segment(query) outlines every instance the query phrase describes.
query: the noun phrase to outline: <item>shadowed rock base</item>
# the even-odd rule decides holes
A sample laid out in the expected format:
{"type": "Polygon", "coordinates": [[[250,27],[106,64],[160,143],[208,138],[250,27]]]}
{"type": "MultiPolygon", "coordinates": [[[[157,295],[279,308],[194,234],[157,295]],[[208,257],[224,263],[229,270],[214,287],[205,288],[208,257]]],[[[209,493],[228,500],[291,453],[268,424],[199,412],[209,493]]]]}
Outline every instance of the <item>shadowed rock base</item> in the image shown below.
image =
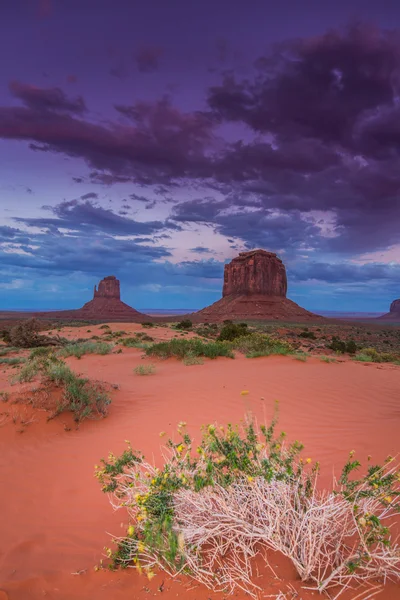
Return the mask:
{"type": "Polygon", "coordinates": [[[192,315],[193,320],[200,321],[218,322],[226,319],[235,320],[268,320],[291,321],[310,321],[323,320],[323,317],[310,312],[304,309],[291,300],[280,296],[254,295],[239,295],[231,294],[192,315]]]}

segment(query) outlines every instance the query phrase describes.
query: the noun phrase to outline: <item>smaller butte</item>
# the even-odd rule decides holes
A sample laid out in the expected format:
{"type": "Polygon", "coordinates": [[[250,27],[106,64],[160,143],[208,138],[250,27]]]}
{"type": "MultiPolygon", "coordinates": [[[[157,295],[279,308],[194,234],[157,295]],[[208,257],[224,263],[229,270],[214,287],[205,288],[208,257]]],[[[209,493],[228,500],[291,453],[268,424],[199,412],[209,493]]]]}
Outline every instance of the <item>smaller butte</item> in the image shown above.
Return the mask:
{"type": "Polygon", "coordinates": [[[149,318],[120,300],[120,282],[115,276],[111,275],[106,277],[99,282],[98,287],[94,286],[93,299],[86,303],[82,308],[75,310],[70,310],[47,313],[40,313],[40,316],[48,316],[54,318],[85,320],[90,320],[140,322],[149,318]]]}
{"type": "Polygon", "coordinates": [[[287,298],[287,279],[285,266],[280,258],[274,253],[260,249],[243,252],[224,267],[224,281],[222,298],[210,306],[203,309],[192,315],[195,320],[199,321],[246,320],[314,321],[324,318],[306,310],[287,298]]]}

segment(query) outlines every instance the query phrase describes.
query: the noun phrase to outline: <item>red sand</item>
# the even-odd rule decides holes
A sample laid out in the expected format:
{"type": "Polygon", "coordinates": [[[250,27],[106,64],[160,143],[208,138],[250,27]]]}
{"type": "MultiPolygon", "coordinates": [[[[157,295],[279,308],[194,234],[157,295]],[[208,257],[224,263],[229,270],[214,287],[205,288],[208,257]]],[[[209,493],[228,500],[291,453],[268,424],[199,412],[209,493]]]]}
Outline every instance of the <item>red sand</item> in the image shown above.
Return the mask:
{"type": "MultiPolygon", "coordinates": [[[[173,581],[161,572],[150,582],[132,570],[125,572],[95,572],[94,567],[102,557],[103,547],[110,544],[108,533],[122,534],[121,523],[126,524],[126,514],[121,510],[115,514],[93,475],[94,465],[111,451],[118,452],[124,448],[124,440],[130,439],[133,445],[158,459],[160,442],[159,431],[172,433],[180,420],[188,421],[190,433],[198,433],[200,425],[215,420],[221,423],[240,420],[249,408],[260,418],[271,415],[274,400],[280,400],[280,425],[288,434],[289,439],[299,439],[306,444],[306,456],[322,462],[321,484],[329,486],[334,466],[338,472],[349,451],[354,449],[362,462],[370,453],[376,461],[399,451],[398,433],[400,429],[399,388],[399,367],[351,363],[325,364],[313,358],[304,364],[289,357],[219,359],[197,366],[186,367],[174,360],[158,361],[141,358],[141,350],[125,348],[122,354],[68,359],[68,363],[79,372],[121,386],[114,393],[109,415],[105,420],[83,423],[79,430],[65,431],[64,424],[72,422],[63,416],[47,423],[45,413],[36,413],[38,421],[28,426],[22,435],[10,420],[0,428],[0,480],[2,484],[0,499],[0,600],[36,600],[44,598],[59,600],[124,600],[157,596],[165,600],[184,596],[187,600],[223,598],[184,578],[173,581]],[[136,365],[150,362],[156,364],[156,374],[141,378],[132,372],[136,365]],[[240,396],[241,390],[249,390],[249,396],[240,396]]],[[[279,556],[272,556],[271,563],[280,579],[267,569],[258,581],[263,588],[264,597],[289,590],[289,584],[299,591],[298,600],[317,600],[319,594],[302,590],[290,565],[279,556]]],[[[400,585],[389,584],[380,596],[385,600],[400,599],[400,585]]],[[[0,389],[16,390],[7,384],[6,373],[0,372],[0,389]]],[[[171,330],[157,329],[149,332],[153,337],[170,336],[171,330]]],[[[85,329],[72,328],[72,337],[83,337],[85,329]]],[[[0,413],[18,406],[7,404],[0,404],[0,413]]],[[[138,325],[112,326],[131,331],[138,325]]],[[[354,592],[342,597],[347,600],[358,595],[354,592]]],[[[98,327],[89,327],[94,335],[98,327]]],[[[234,598],[246,598],[239,592],[234,598]]],[[[7,369],[7,376],[16,372],[7,369]]]]}

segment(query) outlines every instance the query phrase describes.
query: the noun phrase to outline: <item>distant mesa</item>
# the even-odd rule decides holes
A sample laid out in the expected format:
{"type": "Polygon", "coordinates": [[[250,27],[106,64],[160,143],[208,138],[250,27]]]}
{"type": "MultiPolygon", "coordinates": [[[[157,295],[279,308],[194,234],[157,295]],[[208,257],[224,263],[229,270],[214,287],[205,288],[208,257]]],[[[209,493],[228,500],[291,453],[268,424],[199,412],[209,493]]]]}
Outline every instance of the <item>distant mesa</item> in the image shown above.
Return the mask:
{"type": "Polygon", "coordinates": [[[218,321],[226,319],[237,320],[249,320],[253,319],[298,321],[324,319],[304,309],[292,301],[286,298],[287,290],[287,279],[285,266],[275,253],[258,249],[252,251],[242,252],[228,264],[224,267],[224,280],[222,298],[210,306],[201,310],[193,315],[196,320],[209,321],[218,321]]]}
{"type": "Polygon", "coordinates": [[[394,322],[396,322],[400,321],[400,299],[396,299],[391,303],[390,308],[390,312],[385,314],[380,317],[379,318],[379,319],[390,320],[394,322]]]}
{"type": "Polygon", "coordinates": [[[106,277],[99,282],[98,287],[94,286],[93,299],[86,303],[82,308],[75,310],[70,310],[47,313],[41,313],[40,316],[45,315],[54,318],[85,320],[100,320],[141,322],[149,318],[120,300],[120,282],[115,276],[111,275],[106,277]]]}

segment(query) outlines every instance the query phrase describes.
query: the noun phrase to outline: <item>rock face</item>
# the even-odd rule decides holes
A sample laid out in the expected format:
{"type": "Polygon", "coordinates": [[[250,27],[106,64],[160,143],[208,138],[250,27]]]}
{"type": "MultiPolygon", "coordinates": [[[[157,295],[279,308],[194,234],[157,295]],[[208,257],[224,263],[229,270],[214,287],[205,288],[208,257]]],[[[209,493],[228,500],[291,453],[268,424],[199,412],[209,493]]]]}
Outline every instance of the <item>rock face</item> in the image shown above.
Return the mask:
{"type": "Polygon", "coordinates": [[[323,318],[308,311],[286,298],[287,288],[286,270],[282,261],[274,253],[259,249],[242,253],[225,266],[224,274],[223,295],[222,299],[190,316],[196,321],[221,321],[226,319],[237,320],[247,320],[254,319],[271,320],[304,321],[318,320],[323,318]]]}
{"type": "Polygon", "coordinates": [[[394,322],[399,322],[400,320],[400,299],[396,299],[391,303],[390,308],[390,312],[385,314],[380,317],[379,318],[379,319],[390,320],[394,322]]]}
{"type": "Polygon", "coordinates": [[[287,292],[287,279],[285,266],[276,254],[261,249],[247,252],[241,252],[238,257],[234,258],[229,264],[225,265],[224,274],[223,297],[235,294],[241,294],[245,295],[256,294],[285,297],[287,292]]]}
{"type": "Polygon", "coordinates": [[[111,275],[106,277],[99,282],[98,291],[95,285],[94,287],[94,298],[112,298],[120,300],[120,282],[116,277],[111,275]]]}
{"type": "MultiPolygon", "coordinates": [[[[120,282],[115,276],[111,275],[106,277],[100,281],[98,287],[94,286],[94,290],[93,299],[88,302],[81,308],[76,310],[47,313],[52,318],[72,319],[83,320],[100,320],[141,322],[149,319],[148,317],[121,301],[120,296],[120,282]]],[[[41,313],[40,316],[46,315],[46,313],[41,313]]]]}

